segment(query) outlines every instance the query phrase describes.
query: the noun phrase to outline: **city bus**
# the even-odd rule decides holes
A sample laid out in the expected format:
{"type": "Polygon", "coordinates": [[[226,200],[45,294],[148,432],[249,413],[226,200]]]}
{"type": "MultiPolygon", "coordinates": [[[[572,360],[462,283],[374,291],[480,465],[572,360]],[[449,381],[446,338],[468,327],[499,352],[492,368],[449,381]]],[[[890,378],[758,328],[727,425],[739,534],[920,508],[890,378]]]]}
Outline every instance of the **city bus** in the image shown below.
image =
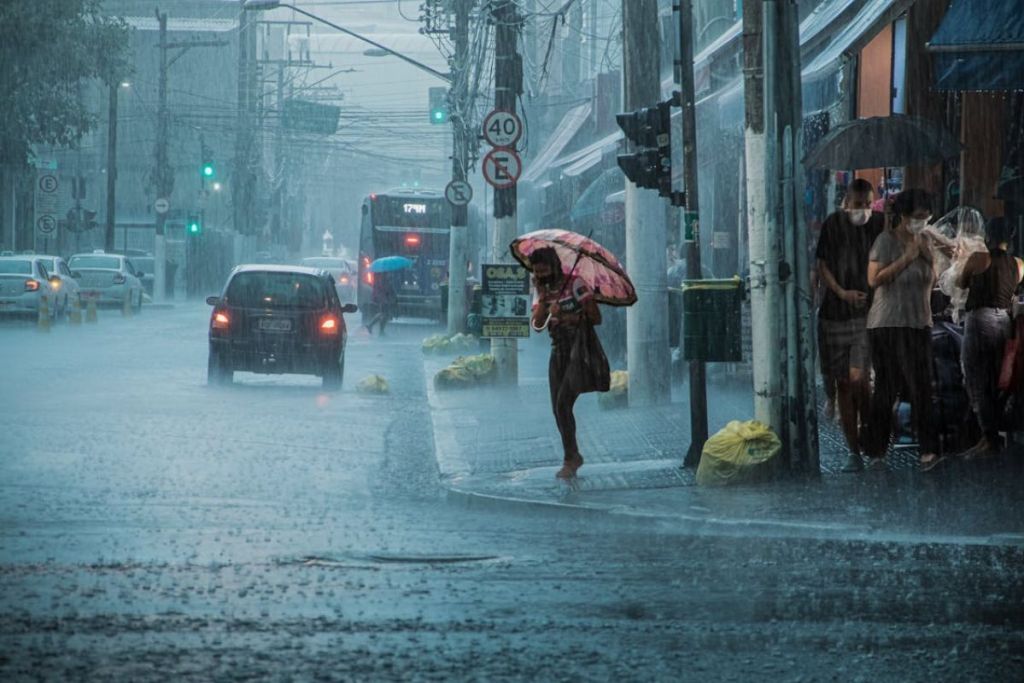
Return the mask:
{"type": "Polygon", "coordinates": [[[442,192],[416,189],[398,189],[387,192],[371,194],[363,201],[359,250],[359,275],[358,304],[365,317],[373,314],[372,291],[375,274],[368,269],[375,259],[388,256],[403,256],[415,262],[412,267],[390,275],[397,297],[396,315],[442,319],[441,287],[448,274],[451,209],[442,192]]]}

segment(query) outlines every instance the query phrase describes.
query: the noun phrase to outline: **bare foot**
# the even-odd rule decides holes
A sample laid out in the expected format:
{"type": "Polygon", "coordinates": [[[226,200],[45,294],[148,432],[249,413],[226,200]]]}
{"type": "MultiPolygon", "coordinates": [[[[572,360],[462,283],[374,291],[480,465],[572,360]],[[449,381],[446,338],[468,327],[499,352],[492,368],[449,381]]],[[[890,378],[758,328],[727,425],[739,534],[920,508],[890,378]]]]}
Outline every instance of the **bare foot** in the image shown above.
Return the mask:
{"type": "Polygon", "coordinates": [[[577,470],[582,466],[584,462],[583,458],[580,454],[576,454],[575,457],[565,460],[561,469],[556,474],[556,478],[567,480],[575,478],[577,470]]]}

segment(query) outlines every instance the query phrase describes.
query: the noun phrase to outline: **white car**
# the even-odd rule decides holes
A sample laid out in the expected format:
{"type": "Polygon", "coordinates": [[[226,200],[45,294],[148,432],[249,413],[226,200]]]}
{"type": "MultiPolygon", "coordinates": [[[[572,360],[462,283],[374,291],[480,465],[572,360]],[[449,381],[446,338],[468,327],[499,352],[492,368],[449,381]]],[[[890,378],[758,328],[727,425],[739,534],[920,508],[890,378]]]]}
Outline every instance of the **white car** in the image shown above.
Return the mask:
{"type": "Polygon", "coordinates": [[[302,259],[301,265],[324,270],[330,273],[334,280],[337,293],[342,304],[355,303],[356,299],[356,291],[358,275],[347,260],[337,257],[321,256],[323,257],[311,257],[302,259]]]}
{"type": "Polygon", "coordinates": [[[68,312],[76,301],[81,306],[82,302],[79,283],[67,263],[62,257],[56,256],[40,255],[38,257],[45,267],[49,275],[49,279],[56,303],[56,317],[60,318],[68,312]]]}
{"type": "Polygon", "coordinates": [[[141,308],[143,296],[143,288],[140,278],[129,257],[118,254],[99,252],[72,255],[67,264],[71,271],[79,275],[80,294],[83,300],[95,299],[98,305],[112,305],[123,306],[126,300],[137,310],[141,308]]]}
{"type": "Polygon", "coordinates": [[[46,267],[46,257],[30,255],[0,257],[0,314],[37,314],[42,300],[46,300],[52,318],[57,316],[55,291],[50,281],[50,275],[46,267]]]}

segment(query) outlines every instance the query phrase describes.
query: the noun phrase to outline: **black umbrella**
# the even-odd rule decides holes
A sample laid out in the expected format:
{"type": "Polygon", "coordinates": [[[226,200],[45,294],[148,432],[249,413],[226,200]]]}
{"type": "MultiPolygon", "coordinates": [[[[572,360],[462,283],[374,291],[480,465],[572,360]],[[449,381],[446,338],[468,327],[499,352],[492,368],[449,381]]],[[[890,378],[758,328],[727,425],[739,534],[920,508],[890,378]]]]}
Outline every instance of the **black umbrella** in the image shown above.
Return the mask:
{"type": "Polygon", "coordinates": [[[806,167],[836,170],[850,170],[889,167],[898,167],[937,162],[958,155],[962,148],[957,138],[944,127],[932,121],[912,116],[896,114],[890,116],[858,119],[841,124],[827,134],[804,158],[803,162],[806,167]]]}

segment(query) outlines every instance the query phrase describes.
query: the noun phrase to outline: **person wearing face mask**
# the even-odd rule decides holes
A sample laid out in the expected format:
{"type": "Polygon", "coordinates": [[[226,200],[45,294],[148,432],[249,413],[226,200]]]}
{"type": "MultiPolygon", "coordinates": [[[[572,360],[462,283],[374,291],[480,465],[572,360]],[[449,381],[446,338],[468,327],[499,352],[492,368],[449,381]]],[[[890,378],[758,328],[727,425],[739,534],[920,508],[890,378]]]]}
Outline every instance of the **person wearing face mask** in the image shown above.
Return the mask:
{"type": "Polygon", "coordinates": [[[932,419],[931,293],[935,280],[931,252],[926,237],[921,234],[931,216],[932,197],[922,189],[907,189],[896,196],[886,216],[887,227],[877,238],[870,251],[868,267],[868,282],[874,296],[866,319],[875,379],[869,425],[868,453],[874,467],[884,467],[884,457],[891,437],[894,409],[898,398],[911,403],[914,427],[920,448],[920,467],[924,470],[932,469],[941,460],[932,419]]]}
{"type": "Polygon", "coordinates": [[[828,395],[835,397],[841,424],[850,452],[844,471],[855,472],[863,468],[861,457],[862,450],[861,429],[868,419],[870,358],[867,330],[867,314],[871,300],[867,277],[868,256],[872,245],[884,228],[883,215],[872,211],[873,187],[865,179],[855,179],[848,188],[840,210],[830,215],[823,224],[816,250],[818,276],[825,288],[818,314],[818,338],[822,373],[828,395]]]}

